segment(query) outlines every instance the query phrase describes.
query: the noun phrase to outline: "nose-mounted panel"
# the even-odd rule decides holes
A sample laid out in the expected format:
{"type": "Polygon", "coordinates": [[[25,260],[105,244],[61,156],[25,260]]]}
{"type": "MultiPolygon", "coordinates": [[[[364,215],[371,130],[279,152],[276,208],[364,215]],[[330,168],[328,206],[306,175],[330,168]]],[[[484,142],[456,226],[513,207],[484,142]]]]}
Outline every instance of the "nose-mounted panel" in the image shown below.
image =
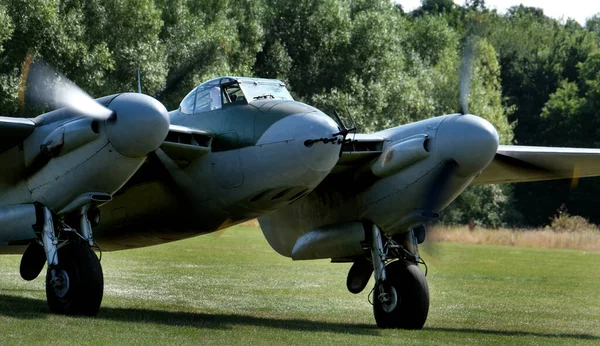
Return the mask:
{"type": "Polygon", "coordinates": [[[338,160],[343,138],[341,135],[334,135],[339,132],[337,124],[331,118],[319,111],[313,111],[308,113],[294,114],[286,116],[277,121],[268,128],[258,140],[257,145],[266,145],[278,143],[287,143],[289,146],[289,158],[295,160],[304,166],[316,171],[329,171],[334,167],[338,160]]]}

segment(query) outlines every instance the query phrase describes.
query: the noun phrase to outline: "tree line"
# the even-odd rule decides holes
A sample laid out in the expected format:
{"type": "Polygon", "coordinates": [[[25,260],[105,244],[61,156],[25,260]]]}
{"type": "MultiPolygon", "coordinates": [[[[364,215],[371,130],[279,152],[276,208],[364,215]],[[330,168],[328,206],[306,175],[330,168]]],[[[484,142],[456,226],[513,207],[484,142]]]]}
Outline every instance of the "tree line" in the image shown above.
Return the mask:
{"type": "MultiPolygon", "coordinates": [[[[35,116],[40,109],[23,101],[20,91],[26,86],[21,77],[27,59],[43,60],[64,74],[94,97],[120,92],[137,90],[137,70],[141,71],[143,92],[156,97],[170,109],[176,108],[183,97],[197,84],[219,75],[239,75],[281,79],[286,82],[294,97],[330,113],[334,108],[351,115],[361,131],[373,131],[435,116],[459,111],[459,73],[466,46],[473,52],[469,112],[486,118],[497,128],[503,144],[600,147],[600,16],[592,16],[583,26],[572,20],[560,21],[545,16],[541,9],[517,6],[502,14],[487,8],[484,0],[469,0],[461,7],[450,0],[422,0],[422,6],[410,13],[388,0],[1,0],[0,5],[0,113],[5,116],[35,116]]],[[[575,189],[569,181],[471,187],[445,211],[443,220],[448,223],[466,223],[470,221],[489,226],[536,226],[546,224],[563,203],[570,212],[600,223],[600,214],[595,213],[595,196],[600,193],[600,179],[582,179],[575,189]]]]}

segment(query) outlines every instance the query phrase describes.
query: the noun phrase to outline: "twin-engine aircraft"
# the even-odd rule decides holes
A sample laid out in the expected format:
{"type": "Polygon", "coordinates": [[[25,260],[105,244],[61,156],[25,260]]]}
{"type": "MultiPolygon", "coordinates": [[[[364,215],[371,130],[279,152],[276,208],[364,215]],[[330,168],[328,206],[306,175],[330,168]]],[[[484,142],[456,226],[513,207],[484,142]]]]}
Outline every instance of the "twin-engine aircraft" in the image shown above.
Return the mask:
{"type": "Polygon", "coordinates": [[[125,93],[92,99],[73,85],[43,93],[61,100],[64,107],[29,119],[0,117],[0,253],[23,253],[19,272],[25,281],[35,279],[47,263],[46,290],[49,307],[54,314],[95,315],[99,310],[103,294],[103,271],[93,248],[101,245],[103,252],[143,247],[210,233],[257,217],[264,235],[275,251],[294,260],[330,259],[334,262],[353,262],[346,282],[350,293],[361,293],[374,273],[374,316],[378,327],[421,329],[429,311],[429,291],[423,272],[418,268],[419,258],[418,245],[425,240],[425,227],[469,185],[543,180],[600,175],[600,150],[499,145],[497,130],[484,119],[468,113],[444,115],[371,134],[352,134],[339,118],[333,119],[316,108],[293,100],[283,83],[278,80],[222,76],[197,86],[183,99],[179,109],[169,112],[155,98],[139,93],[125,93]]]}

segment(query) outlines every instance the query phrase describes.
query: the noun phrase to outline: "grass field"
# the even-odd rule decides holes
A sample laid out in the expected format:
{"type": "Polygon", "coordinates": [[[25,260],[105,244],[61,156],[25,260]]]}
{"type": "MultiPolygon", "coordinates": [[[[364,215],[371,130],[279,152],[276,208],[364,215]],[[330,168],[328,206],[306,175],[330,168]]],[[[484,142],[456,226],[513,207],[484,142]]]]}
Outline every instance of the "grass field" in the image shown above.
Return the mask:
{"type": "Polygon", "coordinates": [[[272,251],[257,228],[237,226],[219,237],[206,236],[151,248],[104,254],[105,294],[102,308],[97,318],[69,317],[48,314],[46,305],[43,276],[32,282],[24,282],[18,275],[19,256],[0,256],[0,344],[221,344],[285,345],[312,344],[362,345],[367,344],[541,344],[600,344],[600,252],[444,243],[437,243],[436,258],[428,260],[431,307],[425,329],[420,331],[380,330],[375,327],[366,291],[356,296],[346,292],[345,281],[349,264],[331,264],[326,261],[294,262],[272,251]]]}

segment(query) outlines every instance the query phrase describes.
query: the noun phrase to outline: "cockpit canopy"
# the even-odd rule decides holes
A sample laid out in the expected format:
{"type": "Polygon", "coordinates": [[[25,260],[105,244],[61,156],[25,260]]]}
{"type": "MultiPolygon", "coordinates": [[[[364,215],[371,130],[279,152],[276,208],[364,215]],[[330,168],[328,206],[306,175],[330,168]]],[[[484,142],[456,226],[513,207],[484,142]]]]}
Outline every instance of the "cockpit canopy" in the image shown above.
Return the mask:
{"type": "Polygon", "coordinates": [[[260,100],[293,100],[284,83],[278,80],[272,79],[251,78],[239,77],[220,77],[201,84],[191,91],[182,101],[179,108],[180,112],[187,114],[199,113],[219,109],[227,105],[244,104],[248,104],[260,100]]]}

